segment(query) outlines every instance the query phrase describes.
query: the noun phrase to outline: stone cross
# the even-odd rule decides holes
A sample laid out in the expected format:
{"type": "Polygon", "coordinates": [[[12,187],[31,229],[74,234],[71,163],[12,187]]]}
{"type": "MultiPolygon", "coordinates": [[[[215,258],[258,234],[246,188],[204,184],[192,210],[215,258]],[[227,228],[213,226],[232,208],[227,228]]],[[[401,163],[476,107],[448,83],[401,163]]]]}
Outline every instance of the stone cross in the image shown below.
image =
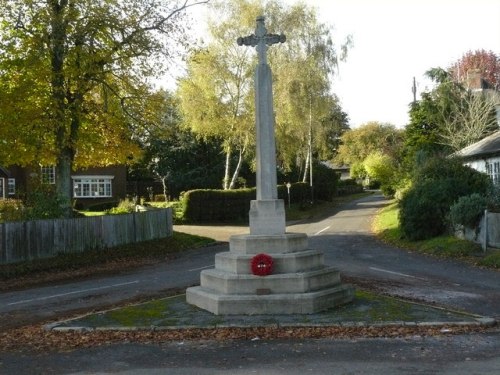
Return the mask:
{"type": "Polygon", "coordinates": [[[256,116],[257,154],[257,200],[277,200],[276,154],[274,128],[274,117],[272,91],[272,80],[271,71],[267,63],[266,53],[268,45],[285,42],[286,38],[285,35],[268,34],[264,24],[265,17],[259,16],[256,20],[257,25],[255,30],[255,34],[237,39],[238,45],[253,46],[257,49],[259,62],[255,74],[255,94],[256,116]]]}
{"type": "Polygon", "coordinates": [[[260,15],[256,20],[257,25],[256,27],[255,34],[245,37],[241,37],[237,39],[237,44],[240,46],[244,45],[249,46],[257,46],[258,56],[259,60],[259,64],[267,64],[266,51],[267,53],[267,45],[270,45],[280,43],[284,43],[286,40],[286,36],[283,34],[267,34],[267,30],[264,25],[265,17],[260,15]]]}

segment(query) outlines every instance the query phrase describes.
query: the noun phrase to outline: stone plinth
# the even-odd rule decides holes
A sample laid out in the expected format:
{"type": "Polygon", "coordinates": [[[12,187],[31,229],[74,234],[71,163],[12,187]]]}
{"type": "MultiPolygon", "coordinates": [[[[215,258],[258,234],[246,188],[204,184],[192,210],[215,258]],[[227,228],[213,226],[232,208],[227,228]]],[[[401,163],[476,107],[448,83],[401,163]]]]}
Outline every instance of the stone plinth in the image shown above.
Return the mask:
{"type": "Polygon", "coordinates": [[[186,292],[187,302],[216,314],[278,314],[313,313],[350,302],[353,298],[354,290],[351,286],[341,284],[339,271],[332,267],[324,265],[324,257],[322,253],[308,248],[307,235],[298,233],[288,233],[280,235],[239,235],[230,237],[230,251],[217,254],[215,258],[215,269],[202,270],[200,277],[200,286],[188,288],[186,292]],[[265,253],[273,257],[273,273],[264,277],[252,274],[251,265],[252,258],[259,253],[265,253]]]}
{"type": "Polygon", "coordinates": [[[271,254],[297,252],[308,249],[308,238],[306,234],[298,233],[286,233],[288,234],[274,235],[236,235],[230,237],[230,251],[239,254],[253,254],[264,253],[271,254]]]}
{"type": "Polygon", "coordinates": [[[296,293],[257,295],[229,295],[214,293],[213,291],[200,287],[188,288],[187,302],[193,304],[216,315],[249,315],[272,314],[310,314],[325,310],[351,302],[353,297],[353,288],[345,285],[340,285],[336,287],[324,290],[307,293],[296,293]]]}
{"type": "Polygon", "coordinates": [[[252,200],[249,213],[250,235],[281,235],[285,234],[286,227],[284,203],[282,199],[271,199],[267,200],[252,200]]]}

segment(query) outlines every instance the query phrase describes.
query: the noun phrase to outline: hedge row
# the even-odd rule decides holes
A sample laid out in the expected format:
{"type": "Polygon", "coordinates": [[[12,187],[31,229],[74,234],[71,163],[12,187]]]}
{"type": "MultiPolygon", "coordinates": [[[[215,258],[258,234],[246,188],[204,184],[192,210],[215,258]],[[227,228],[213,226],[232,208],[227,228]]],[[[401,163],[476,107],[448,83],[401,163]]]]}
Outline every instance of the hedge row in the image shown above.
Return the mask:
{"type": "MultiPolygon", "coordinates": [[[[250,201],[256,199],[256,188],[247,188],[249,189],[225,190],[192,190],[184,193],[181,197],[183,219],[189,222],[202,222],[242,220],[247,220],[250,207],[250,201]]],[[[295,203],[305,202],[310,195],[309,185],[305,183],[293,183],[290,189],[290,202],[295,203]]],[[[288,194],[286,185],[280,185],[278,188],[278,198],[288,202],[288,194]]]]}

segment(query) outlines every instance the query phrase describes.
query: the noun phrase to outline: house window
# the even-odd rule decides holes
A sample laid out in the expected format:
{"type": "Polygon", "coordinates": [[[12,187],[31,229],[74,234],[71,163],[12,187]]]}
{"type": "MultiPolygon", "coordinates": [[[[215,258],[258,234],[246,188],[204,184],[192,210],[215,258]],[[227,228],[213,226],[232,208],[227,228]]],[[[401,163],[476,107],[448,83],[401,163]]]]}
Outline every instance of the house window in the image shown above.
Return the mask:
{"type": "Polygon", "coordinates": [[[93,198],[112,197],[112,182],[113,176],[73,176],[72,178],[73,180],[74,192],[73,196],[76,198],[93,198]]]}
{"type": "Polygon", "coordinates": [[[41,169],[41,179],[42,183],[47,184],[55,184],[55,166],[42,166],[41,169]]]}
{"type": "Polygon", "coordinates": [[[500,162],[496,162],[490,163],[486,162],[486,171],[487,173],[490,177],[492,181],[495,185],[500,185],[500,162]]]}
{"type": "Polygon", "coordinates": [[[8,181],[8,194],[11,195],[15,195],[16,191],[16,180],[13,178],[9,178],[8,181]]]}
{"type": "Polygon", "coordinates": [[[5,198],[4,189],[4,178],[0,178],[0,199],[5,198]]]}

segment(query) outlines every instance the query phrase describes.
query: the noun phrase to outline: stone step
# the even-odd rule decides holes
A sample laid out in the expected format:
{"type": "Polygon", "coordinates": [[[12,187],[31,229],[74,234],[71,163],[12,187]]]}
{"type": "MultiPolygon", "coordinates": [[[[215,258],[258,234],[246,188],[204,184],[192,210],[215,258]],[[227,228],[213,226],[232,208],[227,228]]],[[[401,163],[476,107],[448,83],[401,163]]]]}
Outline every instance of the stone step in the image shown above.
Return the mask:
{"type": "Polygon", "coordinates": [[[337,307],[352,301],[354,294],[354,289],[351,285],[344,284],[319,291],[304,293],[271,294],[269,295],[231,295],[223,294],[213,290],[199,286],[188,288],[186,292],[186,301],[191,304],[217,315],[240,315],[283,314],[310,314],[337,307]]]}
{"type": "Polygon", "coordinates": [[[308,250],[308,238],[306,234],[300,233],[286,233],[281,235],[251,235],[253,234],[234,235],[230,237],[230,251],[239,254],[254,254],[264,253],[272,255],[278,253],[287,253],[308,250]]]}
{"type": "MultiPolygon", "coordinates": [[[[302,272],[319,269],[324,267],[324,253],[314,250],[307,250],[299,252],[276,254],[272,255],[273,261],[273,274],[292,273],[302,272]]],[[[238,254],[231,252],[223,252],[215,255],[215,268],[222,271],[238,274],[252,274],[251,266],[251,262],[254,255],[238,254]]]]}
{"type": "Polygon", "coordinates": [[[291,293],[289,294],[310,292],[332,287],[340,284],[340,272],[332,267],[323,267],[322,269],[311,271],[297,273],[277,274],[273,274],[266,276],[258,276],[247,274],[237,274],[215,269],[211,269],[203,270],[200,275],[201,283],[201,287],[217,291],[222,294],[256,294],[260,293],[275,294],[291,293]]]}

